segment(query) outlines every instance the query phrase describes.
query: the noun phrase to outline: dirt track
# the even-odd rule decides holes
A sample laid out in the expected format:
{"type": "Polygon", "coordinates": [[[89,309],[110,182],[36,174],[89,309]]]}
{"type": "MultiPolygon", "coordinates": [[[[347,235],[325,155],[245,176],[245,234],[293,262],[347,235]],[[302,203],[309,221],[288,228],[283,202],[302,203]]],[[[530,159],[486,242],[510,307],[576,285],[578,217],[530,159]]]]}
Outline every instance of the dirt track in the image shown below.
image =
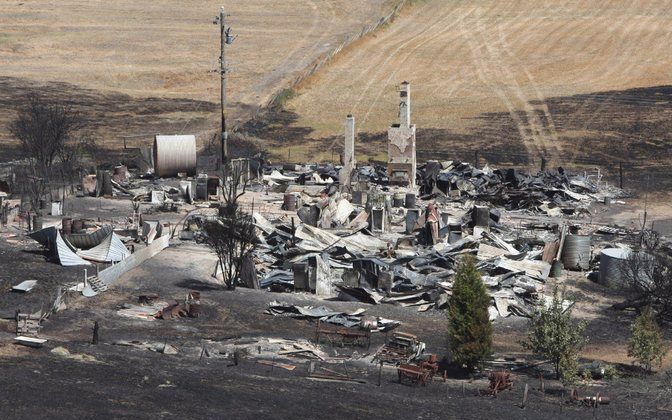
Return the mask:
{"type": "MultiPolygon", "coordinates": [[[[657,101],[626,90],[641,87],[651,88],[672,83],[669,67],[672,62],[670,22],[672,18],[672,2],[659,0],[634,2],[608,0],[586,2],[564,1],[461,1],[429,0],[409,9],[387,29],[366,38],[340,56],[332,65],[304,84],[296,98],[290,102],[288,110],[297,114],[296,126],[312,128],[311,138],[320,139],[321,147],[307,150],[309,156],[318,150],[326,156],[339,142],[327,138],[341,134],[343,117],[350,112],[358,119],[358,131],[371,134],[384,132],[389,124],[396,120],[398,99],[395,86],[403,80],[412,82],[413,119],[420,130],[442,130],[444,138],[421,144],[420,149],[448,151],[463,144],[466,137],[473,148],[499,143],[516,152],[537,157],[543,154],[555,160],[577,157],[577,140],[611,133],[593,123],[626,118],[634,126],[637,116],[622,109],[647,107],[657,101]],[[571,110],[559,115],[550,107],[569,95],[576,100],[571,110]],[[592,94],[582,98],[573,95],[592,94]]],[[[669,146],[670,140],[666,135],[644,130],[638,134],[654,143],[662,141],[669,146]]],[[[369,156],[381,156],[386,150],[381,141],[366,151],[369,156]]],[[[669,103],[663,102],[657,108],[669,114],[669,103]]],[[[639,114],[640,121],[647,121],[649,115],[644,111],[639,114]]],[[[614,130],[616,137],[623,132],[614,130]]]]}

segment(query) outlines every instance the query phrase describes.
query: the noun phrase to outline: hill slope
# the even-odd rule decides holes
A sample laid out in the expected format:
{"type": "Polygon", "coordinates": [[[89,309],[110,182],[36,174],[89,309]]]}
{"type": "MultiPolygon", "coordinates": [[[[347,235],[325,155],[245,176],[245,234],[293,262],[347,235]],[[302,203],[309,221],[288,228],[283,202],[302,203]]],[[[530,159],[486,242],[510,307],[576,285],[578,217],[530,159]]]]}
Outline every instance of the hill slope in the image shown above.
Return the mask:
{"type": "Polygon", "coordinates": [[[310,131],[307,138],[316,140],[312,147],[303,146],[301,153],[311,157],[320,151],[326,159],[334,148],[338,153],[344,115],[354,113],[364,142],[358,149],[365,155],[385,157],[384,132],[389,124],[396,121],[398,98],[395,86],[405,79],[412,83],[413,119],[418,126],[419,148],[427,156],[436,157],[436,151],[459,152],[470,157],[477,150],[496,162],[538,163],[542,154],[556,161],[612,162],[622,159],[669,156],[671,99],[667,85],[672,85],[672,30],[672,2],[659,0],[633,1],[599,0],[595,1],[429,0],[408,9],[388,28],[364,39],[303,85],[286,109],[295,121],[292,126],[310,131]]]}
{"type": "MultiPolygon", "coordinates": [[[[108,95],[128,95],[109,104],[112,115],[118,102],[138,105],[125,110],[124,118],[130,122],[129,127],[109,126],[98,134],[109,140],[127,129],[133,134],[143,134],[142,124],[135,124],[135,116],[151,114],[165,123],[163,132],[185,126],[189,130],[217,127],[218,113],[183,99],[219,103],[219,79],[217,74],[219,51],[219,30],[212,22],[222,3],[226,4],[230,23],[239,38],[228,50],[227,57],[231,71],[229,87],[233,119],[245,116],[267,102],[271,95],[284,87],[317,58],[392,9],[393,0],[253,0],[225,1],[201,0],[105,1],[66,0],[58,1],[36,0],[28,2],[5,2],[0,9],[0,77],[3,77],[0,94],[0,140],[9,140],[4,128],[14,108],[30,87],[39,87],[50,95],[69,98],[78,103],[92,105],[82,97],[98,97],[102,104],[108,103],[108,95]],[[166,101],[177,98],[182,100],[164,109],[143,109],[143,99],[159,97],[166,101]],[[66,83],[72,86],[47,84],[54,82],[66,83]]],[[[145,129],[151,137],[160,124],[145,129]]]]}

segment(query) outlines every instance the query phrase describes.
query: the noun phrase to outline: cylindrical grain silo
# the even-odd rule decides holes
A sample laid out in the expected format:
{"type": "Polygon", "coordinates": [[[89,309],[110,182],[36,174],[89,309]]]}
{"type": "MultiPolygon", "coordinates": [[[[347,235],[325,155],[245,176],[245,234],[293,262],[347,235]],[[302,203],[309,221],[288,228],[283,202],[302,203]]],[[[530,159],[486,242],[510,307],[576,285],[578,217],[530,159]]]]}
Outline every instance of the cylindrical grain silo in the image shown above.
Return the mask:
{"type": "Polygon", "coordinates": [[[155,138],[153,150],[155,175],[162,177],[168,177],[175,176],[179,173],[187,173],[187,175],[195,175],[197,169],[196,140],[194,135],[172,135],[168,136],[158,135],[155,138]]]}
{"type": "Polygon", "coordinates": [[[591,249],[591,235],[567,235],[564,244],[562,252],[562,261],[565,269],[572,270],[588,270],[589,268],[591,249]]]}

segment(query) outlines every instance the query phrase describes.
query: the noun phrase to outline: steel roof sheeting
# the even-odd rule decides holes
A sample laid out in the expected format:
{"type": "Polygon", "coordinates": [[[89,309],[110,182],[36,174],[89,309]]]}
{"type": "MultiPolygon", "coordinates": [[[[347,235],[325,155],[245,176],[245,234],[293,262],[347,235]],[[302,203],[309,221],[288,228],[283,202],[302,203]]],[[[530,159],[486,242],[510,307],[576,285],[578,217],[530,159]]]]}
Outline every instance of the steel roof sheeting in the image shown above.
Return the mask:
{"type": "Polygon", "coordinates": [[[57,229],[52,226],[40,230],[29,233],[28,236],[39,243],[43,246],[49,248],[55,243],[57,229]]]}
{"type": "Polygon", "coordinates": [[[154,171],[157,176],[162,177],[176,176],[179,172],[184,172],[190,175],[196,175],[197,165],[196,140],[194,135],[156,135],[153,148],[154,158],[154,171]]]}
{"type": "Polygon", "coordinates": [[[117,262],[121,261],[130,255],[130,253],[124,244],[116,234],[112,232],[97,246],[88,250],[78,252],[78,255],[83,258],[96,262],[117,262]]]}
{"type": "Polygon", "coordinates": [[[62,266],[69,266],[88,265],[92,264],[78,256],[72,248],[72,245],[69,244],[66,239],[61,236],[60,232],[57,231],[56,236],[56,254],[62,266]]]}
{"type": "Polygon", "coordinates": [[[113,230],[112,226],[105,225],[96,231],[91,233],[82,233],[65,235],[65,237],[71,244],[77,248],[82,249],[90,249],[100,244],[113,230]]]}

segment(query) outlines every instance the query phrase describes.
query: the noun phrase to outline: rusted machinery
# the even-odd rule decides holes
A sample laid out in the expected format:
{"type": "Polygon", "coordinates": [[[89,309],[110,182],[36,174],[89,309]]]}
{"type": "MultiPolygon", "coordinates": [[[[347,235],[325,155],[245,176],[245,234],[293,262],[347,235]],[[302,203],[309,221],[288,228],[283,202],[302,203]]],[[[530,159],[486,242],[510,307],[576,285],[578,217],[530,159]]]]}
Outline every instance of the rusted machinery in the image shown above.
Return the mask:
{"type": "Polygon", "coordinates": [[[369,348],[371,334],[370,330],[364,330],[351,328],[331,326],[332,325],[322,323],[319,319],[316,326],[316,343],[319,344],[321,336],[325,337],[331,345],[346,346],[360,346],[369,348]]]}
{"type": "Polygon", "coordinates": [[[509,389],[512,389],[513,383],[513,379],[510,371],[496,371],[489,374],[489,392],[496,396],[498,392],[509,389]]]}
{"type": "Polygon", "coordinates": [[[420,385],[425,386],[431,381],[438,370],[438,359],[436,355],[432,354],[422,359],[418,360],[416,364],[402,363],[397,368],[399,383],[402,383],[403,380],[407,380],[414,385],[420,385]]]}

